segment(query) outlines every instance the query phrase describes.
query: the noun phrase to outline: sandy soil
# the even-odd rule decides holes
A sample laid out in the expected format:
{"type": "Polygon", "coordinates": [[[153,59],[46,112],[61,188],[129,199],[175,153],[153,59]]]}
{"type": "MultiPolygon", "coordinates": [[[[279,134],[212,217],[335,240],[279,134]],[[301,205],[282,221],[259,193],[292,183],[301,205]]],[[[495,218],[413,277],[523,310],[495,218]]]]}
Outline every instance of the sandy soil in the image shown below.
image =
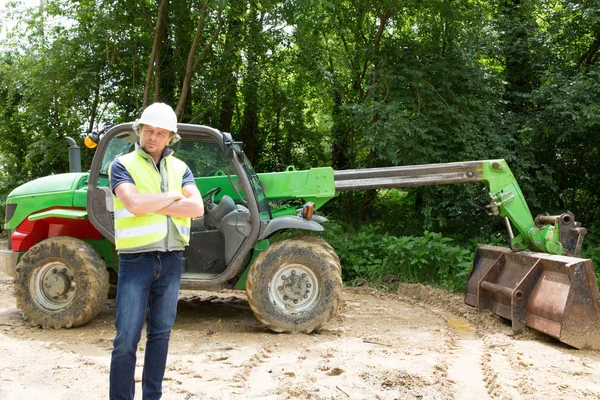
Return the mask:
{"type": "MultiPolygon", "coordinates": [[[[486,312],[480,312],[464,305],[462,297],[420,285],[401,285],[397,293],[385,293],[370,289],[345,289],[343,304],[337,316],[318,334],[275,334],[265,329],[254,317],[242,292],[232,291],[221,293],[181,292],[177,320],[173,331],[162,399],[503,399],[600,399],[600,351],[577,350],[529,329],[524,335],[514,336],[507,322],[486,312]]],[[[113,322],[114,300],[109,300],[99,315],[87,325],[76,329],[44,330],[32,327],[22,319],[13,296],[12,280],[0,274],[0,400],[107,399],[110,354],[114,333],[113,322]]],[[[136,399],[141,399],[141,369],[144,353],[140,350],[138,360],[136,399]]]]}

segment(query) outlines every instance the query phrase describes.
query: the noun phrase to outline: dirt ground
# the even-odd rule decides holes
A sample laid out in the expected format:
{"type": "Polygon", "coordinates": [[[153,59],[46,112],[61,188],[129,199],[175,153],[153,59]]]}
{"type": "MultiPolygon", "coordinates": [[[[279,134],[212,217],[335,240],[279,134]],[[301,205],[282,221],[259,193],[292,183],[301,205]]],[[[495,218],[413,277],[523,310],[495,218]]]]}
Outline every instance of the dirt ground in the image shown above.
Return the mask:
{"type": "MultiPolygon", "coordinates": [[[[267,330],[255,319],[242,292],[234,291],[215,293],[181,291],[177,319],[174,328],[164,385],[164,399],[512,399],[600,399],[600,351],[577,350],[531,330],[519,336],[512,335],[510,325],[499,317],[464,306],[462,297],[420,285],[401,285],[397,293],[386,293],[367,288],[345,289],[343,304],[336,317],[318,334],[276,334],[267,330]]],[[[99,315],[87,325],[75,329],[47,330],[32,327],[23,320],[15,304],[11,279],[1,273],[0,278],[0,400],[107,399],[110,356],[114,334],[114,300],[109,300],[99,315]]],[[[144,341],[142,337],[138,360],[136,399],[141,399],[141,371],[144,341]]]]}

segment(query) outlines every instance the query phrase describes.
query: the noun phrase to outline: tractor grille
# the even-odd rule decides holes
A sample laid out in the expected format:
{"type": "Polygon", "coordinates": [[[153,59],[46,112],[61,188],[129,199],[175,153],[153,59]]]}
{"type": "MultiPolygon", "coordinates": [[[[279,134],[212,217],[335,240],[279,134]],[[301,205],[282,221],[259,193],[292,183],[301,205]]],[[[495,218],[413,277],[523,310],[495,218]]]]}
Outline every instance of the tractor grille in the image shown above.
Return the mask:
{"type": "Polygon", "coordinates": [[[17,204],[7,204],[6,207],[5,222],[8,223],[12,218],[16,210],[17,204]]]}
{"type": "MultiPolygon", "coordinates": [[[[6,207],[5,219],[5,223],[8,223],[12,218],[16,210],[17,206],[17,204],[7,204],[6,207]]],[[[8,236],[8,250],[12,250],[12,242],[11,238],[12,234],[12,230],[7,230],[8,236]]]]}

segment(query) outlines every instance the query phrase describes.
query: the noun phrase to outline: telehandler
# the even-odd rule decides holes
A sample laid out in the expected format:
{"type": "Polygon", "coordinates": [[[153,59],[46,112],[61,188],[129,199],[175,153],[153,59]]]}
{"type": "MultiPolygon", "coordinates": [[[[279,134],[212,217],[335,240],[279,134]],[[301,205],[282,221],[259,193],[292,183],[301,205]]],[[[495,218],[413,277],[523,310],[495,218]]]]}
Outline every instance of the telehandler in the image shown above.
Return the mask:
{"type": "MultiPolygon", "coordinates": [[[[465,299],[468,305],[488,310],[511,321],[516,333],[526,326],[543,332],[577,348],[600,348],[600,298],[591,260],[578,258],[586,231],[569,212],[556,216],[541,215],[534,219],[512,173],[504,159],[397,167],[336,171],[331,168],[313,168],[301,171],[288,167],[285,171],[257,174],[238,143],[229,134],[206,126],[179,124],[178,131],[183,139],[174,146],[176,156],[188,164],[205,201],[205,216],[192,220],[190,245],[186,248],[181,288],[215,291],[226,288],[245,289],[250,307],[258,319],[275,332],[309,332],[319,329],[334,315],[341,300],[342,286],[340,262],[333,248],[317,236],[306,235],[270,242],[274,235],[290,229],[320,232],[326,219],[315,212],[340,191],[481,182],[487,187],[474,196],[486,198],[486,212],[504,217],[511,240],[510,249],[483,245],[477,249],[465,299]]],[[[17,305],[26,321],[44,328],[76,327],[86,323],[96,316],[107,299],[110,286],[117,283],[118,261],[114,246],[114,217],[112,193],[108,184],[108,168],[115,158],[132,150],[137,139],[131,123],[113,126],[99,134],[90,134],[85,142],[97,147],[89,173],[65,173],[33,180],[13,190],[7,198],[5,229],[9,232],[8,250],[0,251],[0,263],[14,279],[17,305]]]]}

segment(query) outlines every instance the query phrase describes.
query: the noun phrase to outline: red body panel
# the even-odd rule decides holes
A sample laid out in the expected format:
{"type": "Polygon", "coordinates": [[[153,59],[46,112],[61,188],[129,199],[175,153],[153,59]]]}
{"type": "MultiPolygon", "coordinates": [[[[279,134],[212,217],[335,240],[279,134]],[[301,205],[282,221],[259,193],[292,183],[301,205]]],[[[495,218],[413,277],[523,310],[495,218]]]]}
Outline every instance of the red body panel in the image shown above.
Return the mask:
{"type": "Polygon", "coordinates": [[[53,217],[40,220],[32,221],[25,219],[12,234],[12,250],[18,252],[24,252],[28,250],[37,243],[47,238],[61,236],[67,236],[77,238],[84,240],[99,240],[103,238],[102,236],[95,228],[88,219],[73,219],[53,217]]]}

